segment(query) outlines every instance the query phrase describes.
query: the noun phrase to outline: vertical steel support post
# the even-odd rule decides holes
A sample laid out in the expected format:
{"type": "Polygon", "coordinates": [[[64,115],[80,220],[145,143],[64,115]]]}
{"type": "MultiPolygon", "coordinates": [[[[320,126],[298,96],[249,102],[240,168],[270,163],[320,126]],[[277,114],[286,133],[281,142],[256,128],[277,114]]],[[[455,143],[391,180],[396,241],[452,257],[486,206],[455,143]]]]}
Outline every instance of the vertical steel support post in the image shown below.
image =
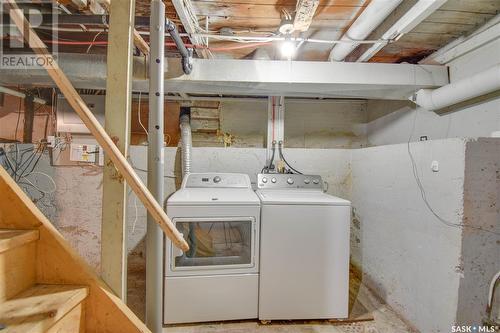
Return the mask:
{"type": "MultiPolygon", "coordinates": [[[[151,3],[150,36],[149,91],[149,103],[148,170],[148,188],[160,205],[163,205],[164,195],[164,75],[165,4],[160,0],[153,0],[151,3]]],[[[163,265],[163,233],[152,217],[148,213],[147,224],[146,248],[146,324],[153,333],[162,333],[163,265]]]]}

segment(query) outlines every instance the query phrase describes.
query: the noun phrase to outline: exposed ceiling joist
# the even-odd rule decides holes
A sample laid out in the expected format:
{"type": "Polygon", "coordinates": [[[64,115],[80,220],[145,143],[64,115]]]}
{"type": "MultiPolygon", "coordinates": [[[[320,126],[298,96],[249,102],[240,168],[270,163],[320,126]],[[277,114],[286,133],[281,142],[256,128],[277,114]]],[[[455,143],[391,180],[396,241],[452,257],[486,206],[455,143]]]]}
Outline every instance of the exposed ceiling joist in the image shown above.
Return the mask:
{"type": "MultiPolygon", "coordinates": [[[[134,45],[145,55],[149,55],[150,49],[149,45],[147,43],[142,37],[136,29],[135,28],[133,33],[134,41],[134,45]]],[[[101,0],[102,3],[107,9],[109,11],[111,4],[111,0],[101,0]]],[[[98,14],[93,11],[91,6],[91,10],[92,10],[94,14],[98,14]]],[[[116,1],[121,1],[119,0],[113,0],[116,1]]]]}
{"type": "MultiPolygon", "coordinates": [[[[190,0],[171,0],[172,3],[182,24],[184,29],[189,35],[190,42],[194,45],[204,45],[205,43],[202,37],[194,35],[199,32],[200,28],[196,17],[194,8],[190,0]]],[[[204,58],[209,58],[209,53],[207,50],[199,49],[195,49],[195,52],[200,56],[204,58]]]]}
{"type": "MultiPolygon", "coordinates": [[[[384,32],[380,38],[383,40],[396,40],[406,33],[408,33],[445,3],[448,0],[420,0],[407,10],[405,10],[405,14],[384,32]]],[[[356,61],[361,62],[367,61],[370,59],[386,45],[385,43],[375,43],[362,54],[356,61]]],[[[386,29],[383,26],[380,30],[386,29]]],[[[407,0],[406,4],[408,4],[407,0]]]]}
{"type": "Polygon", "coordinates": [[[315,13],[317,9],[319,4],[319,0],[297,0],[296,11],[294,19],[294,30],[303,32],[307,31],[312,22],[315,13]]]}
{"type": "Polygon", "coordinates": [[[500,13],[484,25],[469,35],[461,37],[453,41],[438,51],[434,53],[420,62],[422,64],[446,64],[463,55],[473,51],[478,48],[500,38],[500,13]]]}

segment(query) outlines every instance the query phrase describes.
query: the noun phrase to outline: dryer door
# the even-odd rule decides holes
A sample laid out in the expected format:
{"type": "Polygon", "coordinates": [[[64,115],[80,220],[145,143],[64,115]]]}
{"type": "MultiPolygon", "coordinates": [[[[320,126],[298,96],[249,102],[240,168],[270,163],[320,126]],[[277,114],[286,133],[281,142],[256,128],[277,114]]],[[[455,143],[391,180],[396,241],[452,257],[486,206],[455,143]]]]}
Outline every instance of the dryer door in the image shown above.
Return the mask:
{"type": "Polygon", "coordinates": [[[256,225],[255,219],[251,217],[223,218],[212,218],[177,218],[173,220],[177,228],[184,236],[190,247],[189,251],[185,253],[180,251],[171,245],[170,267],[172,271],[181,273],[198,272],[197,274],[204,271],[208,274],[217,274],[216,270],[221,270],[221,273],[227,274],[229,269],[239,271],[255,267],[256,225]]]}

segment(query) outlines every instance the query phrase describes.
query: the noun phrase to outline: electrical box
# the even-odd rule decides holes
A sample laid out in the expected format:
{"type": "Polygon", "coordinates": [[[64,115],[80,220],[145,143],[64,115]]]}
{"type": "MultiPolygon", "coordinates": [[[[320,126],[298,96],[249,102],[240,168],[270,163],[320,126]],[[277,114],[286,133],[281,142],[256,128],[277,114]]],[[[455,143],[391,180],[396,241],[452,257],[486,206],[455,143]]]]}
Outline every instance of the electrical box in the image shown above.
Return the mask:
{"type": "Polygon", "coordinates": [[[95,163],[96,159],[96,155],[100,153],[97,145],[80,144],[71,143],[70,146],[70,161],[80,162],[95,163]]]}

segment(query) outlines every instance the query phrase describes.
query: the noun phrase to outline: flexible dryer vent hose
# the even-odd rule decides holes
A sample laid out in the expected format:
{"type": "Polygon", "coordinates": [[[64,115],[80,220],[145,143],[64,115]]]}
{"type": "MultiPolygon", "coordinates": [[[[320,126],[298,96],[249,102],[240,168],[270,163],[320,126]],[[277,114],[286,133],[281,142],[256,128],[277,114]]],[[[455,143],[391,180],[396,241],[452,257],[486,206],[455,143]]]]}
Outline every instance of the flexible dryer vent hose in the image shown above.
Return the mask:
{"type": "Polygon", "coordinates": [[[190,121],[190,116],[189,111],[185,110],[181,110],[180,123],[181,137],[182,175],[183,178],[190,173],[191,169],[192,143],[192,139],[190,121]]]}

